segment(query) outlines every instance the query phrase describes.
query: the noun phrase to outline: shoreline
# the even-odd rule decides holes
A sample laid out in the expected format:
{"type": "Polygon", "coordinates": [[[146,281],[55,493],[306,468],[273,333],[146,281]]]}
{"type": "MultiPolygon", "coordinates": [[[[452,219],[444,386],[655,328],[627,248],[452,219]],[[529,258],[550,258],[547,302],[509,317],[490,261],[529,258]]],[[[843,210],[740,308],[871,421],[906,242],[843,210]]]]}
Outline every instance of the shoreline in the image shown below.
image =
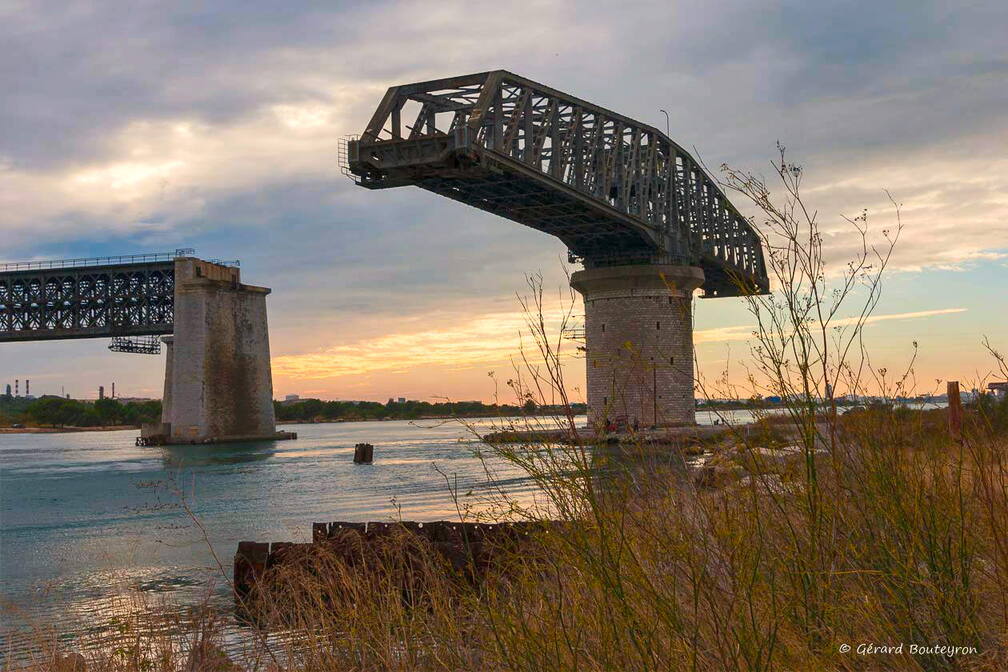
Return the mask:
{"type": "MultiPolygon", "coordinates": [[[[433,420],[461,420],[492,419],[518,417],[511,415],[496,415],[478,414],[476,415],[428,415],[406,418],[359,418],[345,419],[339,418],[316,420],[300,420],[296,421],[286,420],[277,422],[275,426],[288,425],[338,424],[345,423],[366,422],[424,421],[433,420]]],[[[551,417],[556,414],[530,414],[526,417],[551,417]]],[[[584,413],[577,413],[574,417],[580,417],[584,413]]]]}
{"type": "Polygon", "coordinates": [[[108,426],[80,427],[73,426],[57,427],[24,427],[20,428],[6,427],[0,427],[0,434],[41,434],[64,433],[98,432],[105,431],[122,431],[134,429],[139,431],[139,427],[135,425],[112,425],[108,426]]]}
{"type": "MultiPolygon", "coordinates": [[[[470,416],[420,416],[412,418],[371,418],[337,419],[292,421],[280,421],[276,423],[276,427],[295,425],[334,424],[362,422],[428,421],[433,420],[479,419],[500,417],[481,414],[470,416]]],[[[0,434],[45,434],[135,430],[139,431],[140,427],[136,425],[111,425],[107,426],[79,427],[75,426],[53,427],[23,427],[19,428],[7,427],[0,427],[0,434]]],[[[547,413],[536,417],[550,417],[547,413]]]]}
{"type": "MultiPolygon", "coordinates": [[[[488,418],[513,417],[508,415],[503,416],[499,415],[475,414],[477,415],[425,415],[408,418],[340,418],[305,420],[284,420],[276,422],[276,427],[295,425],[336,424],[362,422],[428,421],[472,420],[488,418]]],[[[0,427],[0,434],[35,434],[68,433],[139,430],[139,425],[110,425],[106,426],[80,427],[75,426],[53,427],[0,427]]],[[[762,407],[740,406],[739,407],[697,408],[697,412],[726,412],[771,410],[776,407],[762,407]]],[[[550,417],[557,414],[547,413],[528,414],[528,417],[550,417]]],[[[584,413],[576,413],[574,417],[580,417],[584,413]]]]}
{"type": "MultiPolygon", "coordinates": [[[[361,418],[345,419],[339,418],[315,420],[286,420],[277,422],[276,427],[296,425],[336,424],[363,422],[430,421],[493,419],[512,416],[479,415],[427,415],[409,418],[361,418]]],[[[110,425],[106,426],[80,427],[75,426],[53,427],[24,427],[20,428],[6,427],[0,427],[0,434],[47,434],[116,431],[135,430],[139,431],[140,427],[136,425],[110,425]]],[[[555,414],[544,413],[530,415],[527,417],[550,417],[555,414]]],[[[718,409],[723,410],[753,410],[751,409],[718,409]]],[[[574,414],[578,417],[584,414],[574,414]]],[[[697,409],[701,410],[713,410],[711,409],[697,409]]]]}

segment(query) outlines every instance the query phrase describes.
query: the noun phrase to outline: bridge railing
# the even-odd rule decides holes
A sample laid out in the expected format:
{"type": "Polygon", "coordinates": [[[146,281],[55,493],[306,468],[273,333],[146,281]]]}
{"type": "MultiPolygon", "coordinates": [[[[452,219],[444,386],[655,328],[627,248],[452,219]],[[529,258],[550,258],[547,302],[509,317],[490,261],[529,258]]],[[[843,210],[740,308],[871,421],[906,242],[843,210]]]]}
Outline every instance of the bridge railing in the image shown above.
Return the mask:
{"type": "Polygon", "coordinates": [[[196,251],[191,248],[178,249],[174,254],[166,253],[152,253],[66,259],[0,263],[0,272],[9,272],[31,270],[41,270],[116,265],[138,263],[147,263],[169,261],[176,257],[183,256],[191,256],[196,251]]]}
{"type": "MultiPolygon", "coordinates": [[[[176,248],[174,252],[170,254],[166,252],[149,252],[141,254],[123,254],[104,257],[80,257],[76,259],[51,259],[39,261],[20,261],[0,263],[0,273],[14,271],[27,271],[44,270],[52,268],[79,268],[83,266],[115,266],[121,264],[141,264],[172,260],[179,257],[196,257],[196,248],[176,248]]],[[[223,262],[224,263],[237,266],[238,262],[223,262]]]]}

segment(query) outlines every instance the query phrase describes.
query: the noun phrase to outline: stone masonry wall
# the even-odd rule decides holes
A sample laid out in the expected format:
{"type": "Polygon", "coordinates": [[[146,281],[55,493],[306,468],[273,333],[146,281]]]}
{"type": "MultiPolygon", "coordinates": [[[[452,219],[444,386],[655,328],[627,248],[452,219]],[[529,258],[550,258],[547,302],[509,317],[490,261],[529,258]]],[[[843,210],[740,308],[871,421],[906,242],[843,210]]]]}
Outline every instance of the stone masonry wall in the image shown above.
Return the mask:
{"type": "Polygon", "coordinates": [[[637,266],[586,270],[572,276],[572,285],[584,296],[587,381],[587,391],[590,421],[597,423],[621,420],[644,427],[655,425],[691,424],[695,422],[692,305],[692,290],[702,282],[702,271],[688,267],[637,266]]]}
{"type": "Polygon", "coordinates": [[[176,262],[175,334],[173,346],[173,363],[170,424],[173,440],[196,441],[234,437],[261,437],[274,435],[275,428],[266,308],[268,289],[240,284],[236,268],[224,273],[198,260],[181,259],[176,262]]]}

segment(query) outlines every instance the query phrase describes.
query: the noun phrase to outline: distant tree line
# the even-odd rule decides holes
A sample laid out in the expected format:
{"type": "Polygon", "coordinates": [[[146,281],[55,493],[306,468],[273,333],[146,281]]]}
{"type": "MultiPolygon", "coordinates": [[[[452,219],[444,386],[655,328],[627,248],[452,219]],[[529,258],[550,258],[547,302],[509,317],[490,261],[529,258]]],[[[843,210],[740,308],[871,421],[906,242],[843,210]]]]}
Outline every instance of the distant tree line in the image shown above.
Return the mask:
{"type": "MultiPolygon", "coordinates": [[[[488,404],[478,401],[440,402],[412,401],[401,402],[393,401],[385,403],[365,401],[325,401],[317,399],[306,399],[296,402],[274,402],[278,421],[296,422],[374,420],[413,419],[437,417],[489,417],[502,415],[513,416],[524,414],[539,414],[562,413],[562,407],[538,406],[533,402],[526,402],[523,406],[488,404]]],[[[572,409],[579,414],[586,412],[586,404],[573,404],[572,409]]]]}
{"type": "Polygon", "coordinates": [[[990,426],[996,431],[1001,433],[1008,432],[1008,395],[1003,395],[999,398],[992,394],[982,394],[964,406],[977,410],[990,426]]]}
{"type": "Polygon", "coordinates": [[[4,395],[0,397],[0,425],[23,424],[38,426],[61,427],[65,426],[82,427],[89,427],[119,425],[139,425],[143,423],[158,422],[161,416],[161,402],[158,400],[122,403],[115,399],[106,399],[98,400],[93,403],[53,396],[45,396],[34,400],[4,395]]]}

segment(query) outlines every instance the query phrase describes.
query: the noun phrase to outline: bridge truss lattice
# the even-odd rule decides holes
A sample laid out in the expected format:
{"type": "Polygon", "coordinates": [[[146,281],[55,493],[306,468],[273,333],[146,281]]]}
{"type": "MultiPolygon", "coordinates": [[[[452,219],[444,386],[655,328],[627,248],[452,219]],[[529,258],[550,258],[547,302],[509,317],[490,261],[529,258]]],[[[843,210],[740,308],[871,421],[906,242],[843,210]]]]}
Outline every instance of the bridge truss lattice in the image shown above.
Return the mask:
{"type": "Polygon", "coordinates": [[[50,262],[0,265],[0,342],[107,337],[119,337],[122,344],[133,337],[172,334],[174,318],[174,262],[168,254],[89,260],[92,265],[81,265],[65,262],[50,262]]]}
{"type": "Polygon", "coordinates": [[[503,70],[392,87],[388,90],[361,137],[347,141],[345,164],[360,185],[376,189],[412,184],[559,237],[586,267],[646,263],[691,264],[705,269],[705,296],[724,296],[769,290],[760,238],[693,157],[656,128],[503,70]]]}

